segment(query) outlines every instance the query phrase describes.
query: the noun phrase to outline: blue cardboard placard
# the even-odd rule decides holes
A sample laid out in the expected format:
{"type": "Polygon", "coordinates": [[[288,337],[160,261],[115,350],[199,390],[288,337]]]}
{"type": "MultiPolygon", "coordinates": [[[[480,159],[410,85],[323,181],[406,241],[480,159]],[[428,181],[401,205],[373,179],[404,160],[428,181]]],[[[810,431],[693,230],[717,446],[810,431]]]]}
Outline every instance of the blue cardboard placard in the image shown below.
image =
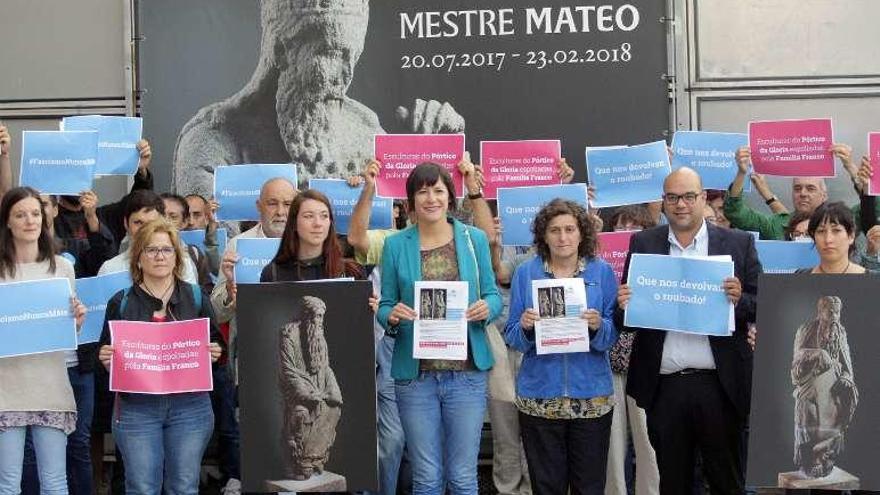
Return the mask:
{"type": "MultiPolygon", "coordinates": [[[[348,234],[350,222],[354,207],[363,190],[364,186],[353,187],[349,186],[346,180],[338,179],[310,179],[308,188],[318,190],[325,194],[330,201],[333,211],[336,233],[341,234],[348,234]]],[[[368,229],[388,229],[392,228],[393,204],[394,199],[374,196],[370,216],[368,229]]]]}
{"type": "Polygon", "coordinates": [[[819,264],[820,259],[812,239],[808,241],[782,241],[768,240],[756,242],[758,257],[763,269],[763,273],[793,273],[800,268],[811,268],[819,264]]]}
{"type": "MultiPolygon", "coordinates": [[[[206,252],[205,243],[205,229],[195,229],[191,230],[178,231],[181,240],[188,245],[193,245],[198,247],[202,252],[206,252]]],[[[218,246],[218,253],[221,258],[226,251],[227,243],[227,229],[222,227],[217,229],[216,234],[218,246]]]]}
{"type": "Polygon", "coordinates": [[[498,212],[502,227],[502,246],[532,246],[534,238],[531,229],[532,224],[536,215],[545,204],[556,198],[568,199],[576,202],[587,208],[587,190],[585,184],[568,184],[562,185],[508,188],[498,188],[497,200],[498,212]]]}
{"type": "Polygon", "coordinates": [[[98,152],[98,133],[94,131],[23,131],[20,172],[20,185],[32,187],[43,194],[78,195],[84,191],[91,190],[98,152]]]}
{"type": "Polygon", "coordinates": [[[107,303],[117,292],[133,285],[129,271],[120,271],[92,277],[81,278],[76,280],[76,288],[77,296],[87,309],[86,317],[77,339],[78,344],[97,342],[100,338],[103,327],[107,303]]]}
{"type": "Polygon", "coordinates": [[[238,221],[259,220],[259,214],[256,207],[256,203],[263,185],[268,180],[279,177],[289,179],[295,188],[297,184],[297,173],[295,164],[247,164],[245,165],[219,166],[215,168],[214,179],[214,198],[220,204],[215,217],[219,221],[238,221]]]}
{"type": "Polygon", "coordinates": [[[264,267],[270,263],[277,253],[280,245],[281,238],[239,238],[236,242],[236,252],[239,257],[234,269],[235,283],[259,283],[261,273],[264,267]]]}
{"type": "Polygon", "coordinates": [[[662,200],[664,178],[671,172],[671,167],[665,141],[656,142],[633,146],[621,147],[587,148],[586,153],[588,176],[590,183],[595,189],[595,198],[591,202],[593,207],[599,208],[643,203],[662,200]]]}
{"type": "Polygon", "coordinates": [[[137,171],[139,160],[139,153],[137,149],[137,143],[141,140],[143,124],[140,117],[88,115],[82,116],[65,117],[62,121],[62,130],[69,131],[98,131],[98,153],[94,175],[134,175],[137,171]]]}
{"type": "Polygon", "coordinates": [[[625,326],[640,327],[703,335],[726,336],[732,334],[733,308],[723,288],[724,279],[734,275],[734,262],[705,258],[674,257],[665,255],[633,254],[630,261],[627,281],[632,293],[625,312],[625,326]]]}
{"type": "MultiPolygon", "coordinates": [[[[737,149],[744,146],[748,146],[748,134],[698,131],[677,131],[674,135],[672,145],[673,152],[672,165],[673,170],[685,166],[693,169],[700,174],[704,189],[727,190],[734,179],[738,169],[735,158],[737,149]]],[[[744,190],[748,192],[752,186],[748,176],[744,182],[744,190]]]]}
{"type": "Polygon", "coordinates": [[[0,285],[0,332],[4,336],[0,341],[0,358],[26,355],[65,350],[75,350],[77,346],[76,325],[71,309],[72,289],[68,278],[51,278],[41,280],[5,283],[0,285]]]}

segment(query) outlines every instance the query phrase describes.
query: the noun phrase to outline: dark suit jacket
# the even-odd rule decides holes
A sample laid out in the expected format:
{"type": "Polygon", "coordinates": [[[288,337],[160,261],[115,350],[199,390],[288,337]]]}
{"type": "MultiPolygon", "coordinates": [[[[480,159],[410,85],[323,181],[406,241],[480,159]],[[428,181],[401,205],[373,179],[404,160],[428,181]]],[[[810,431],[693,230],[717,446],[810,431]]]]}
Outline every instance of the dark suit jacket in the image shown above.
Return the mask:
{"type": "MultiPolygon", "coordinates": [[[[748,415],[750,405],[752,362],[752,351],[747,342],[747,323],[755,321],[756,300],[758,276],[762,271],[752,235],[747,232],[718,228],[708,224],[708,255],[730,255],[734,263],[735,275],[742,284],[742,296],[735,308],[736,332],[730,337],[709,337],[718,373],[723,389],[743,419],[748,415]]],[[[623,331],[637,331],[630,360],[626,393],[634,398],[640,407],[650,409],[653,404],[660,377],[660,367],[666,331],[640,328],[631,328],[623,326],[623,311],[618,309],[616,316],[617,327],[623,331]]],[[[629,253],[669,254],[670,246],[668,239],[669,229],[667,224],[637,233],[631,239],[629,253]]],[[[624,284],[628,275],[630,259],[628,254],[624,272],[624,284]]]]}

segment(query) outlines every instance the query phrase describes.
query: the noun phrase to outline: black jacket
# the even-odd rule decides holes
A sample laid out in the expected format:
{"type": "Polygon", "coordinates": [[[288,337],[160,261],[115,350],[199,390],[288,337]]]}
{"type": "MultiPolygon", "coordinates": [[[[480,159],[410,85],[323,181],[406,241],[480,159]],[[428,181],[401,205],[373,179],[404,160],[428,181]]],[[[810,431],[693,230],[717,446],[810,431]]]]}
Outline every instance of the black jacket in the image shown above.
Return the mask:
{"type": "MultiPolygon", "coordinates": [[[[709,337],[711,347],[722,388],[742,418],[748,417],[750,405],[753,355],[747,340],[747,323],[755,321],[758,277],[762,271],[752,235],[743,231],[719,228],[708,224],[708,255],[730,255],[734,263],[734,273],[742,285],[742,296],[735,308],[735,333],[729,337],[709,337]]],[[[660,377],[660,368],[666,332],[650,329],[624,327],[623,322],[624,311],[618,309],[615,316],[616,327],[624,331],[637,331],[630,360],[627,384],[627,394],[633,397],[641,408],[648,409],[652,406],[660,377]]],[[[631,253],[669,254],[669,225],[663,225],[633,234],[624,270],[624,284],[628,275],[631,253]]]]}
{"type": "MultiPolygon", "coordinates": [[[[114,320],[143,321],[151,321],[153,313],[161,308],[162,302],[148,294],[136,285],[128,289],[129,293],[124,312],[120,313],[120,306],[124,291],[117,292],[109,301],[106,309],[104,326],[98,346],[110,345],[109,321],[114,320]]],[[[168,304],[168,314],[169,320],[185,320],[199,318],[210,318],[210,341],[219,343],[225,354],[226,345],[219,331],[209,297],[199,290],[202,298],[201,310],[197,312],[193,296],[193,292],[187,283],[177,280],[168,304]]],[[[109,390],[109,373],[95,356],[96,396],[93,430],[96,434],[111,432],[111,419],[113,405],[113,395],[109,390]]]]}

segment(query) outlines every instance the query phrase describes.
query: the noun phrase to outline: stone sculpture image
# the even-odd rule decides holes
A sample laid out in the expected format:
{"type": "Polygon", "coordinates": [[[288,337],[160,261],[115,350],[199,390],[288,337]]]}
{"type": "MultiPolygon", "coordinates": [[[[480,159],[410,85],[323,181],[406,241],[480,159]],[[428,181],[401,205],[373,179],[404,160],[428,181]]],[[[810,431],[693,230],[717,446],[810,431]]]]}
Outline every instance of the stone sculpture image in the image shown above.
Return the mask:
{"type": "MultiPolygon", "coordinates": [[[[315,177],[340,177],[356,174],[367,159],[372,158],[374,135],[385,133],[375,112],[347,95],[366,38],[369,14],[369,0],[261,0],[261,44],[258,64],[249,82],[238,92],[225,100],[204,107],[184,125],[178,137],[174,153],[173,183],[178,192],[212,195],[214,167],[218,165],[257,163],[293,163],[298,165],[300,182],[315,177]]],[[[393,133],[456,133],[464,131],[465,120],[447,103],[417,99],[397,107],[393,133]]]]}
{"type": "Polygon", "coordinates": [[[283,463],[286,476],[294,480],[307,480],[314,476],[322,475],[336,436],[336,427],[341,417],[343,400],[340,388],[330,364],[328,348],[324,335],[324,315],[327,307],[321,299],[305,295],[296,304],[295,320],[282,327],[279,342],[279,370],[278,380],[283,411],[282,441],[283,463]]]}
{"type": "Polygon", "coordinates": [[[841,322],[842,300],[835,296],[823,296],[818,299],[816,316],[799,327],[795,337],[791,376],[795,399],[794,416],[795,427],[794,462],[799,469],[795,472],[779,473],[779,486],[791,488],[818,488],[859,489],[859,479],[835,465],[844,448],[845,436],[858,404],[858,390],[854,380],[854,372],[845,329],[841,322]]]}

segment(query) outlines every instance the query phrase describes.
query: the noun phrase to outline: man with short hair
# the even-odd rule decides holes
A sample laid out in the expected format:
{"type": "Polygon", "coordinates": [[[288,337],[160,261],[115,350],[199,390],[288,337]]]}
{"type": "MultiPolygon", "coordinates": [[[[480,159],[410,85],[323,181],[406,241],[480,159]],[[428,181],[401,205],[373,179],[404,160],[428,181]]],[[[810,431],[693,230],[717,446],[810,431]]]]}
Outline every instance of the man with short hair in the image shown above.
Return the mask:
{"type": "Polygon", "coordinates": [[[206,198],[198,194],[190,194],[184,197],[189,209],[189,221],[185,230],[205,230],[204,242],[205,252],[209,265],[211,273],[215,276],[219,274],[220,258],[223,253],[219,253],[219,246],[217,236],[218,223],[214,217],[217,206],[216,202],[207,200],[206,198]]]}
{"type": "MultiPolygon", "coordinates": [[[[165,211],[165,204],[161,197],[149,190],[137,190],[130,195],[123,210],[123,222],[126,234],[121,244],[119,254],[113,258],[103,263],[99,270],[98,275],[121,271],[129,271],[130,257],[130,244],[132,239],[143,226],[152,221],[162,218],[165,211]]],[[[196,275],[197,271],[191,259],[187,256],[183,261],[184,265],[182,279],[188,283],[197,284],[198,282],[196,275]]]]}
{"type": "MultiPolygon", "coordinates": [[[[751,164],[751,152],[748,146],[737,149],[736,153],[737,173],[730,187],[728,195],[724,202],[724,213],[732,227],[748,231],[759,232],[762,240],[783,240],[785,227],[789,224],[790,213],[770,188],[762,174],[751,174],[750,178],[756,190],[771,210],[772,214],[768,215],[759,213],[746,205],[742,196],[744,186],[751,164]]],[[[792,201],[795,211],[811,213],[828,199],[827,189],[825,179],[813,177],[792,178],[792,201]]],[[[840,160],[843,167],[850,175],[857,193],[862,194],[858,179],[858,168],[852,163],[850,146],[836,142],[829,150],[840,160]]],[[[860,218],[857,205],[853,208],[856,218],[860,218]]]]}
{"type": "Polygon", "coordinates": [[[218,323],[230,322],[229,351],[230,359],[234,368],[237,355],[235,347],[236,326],[234,318],[235,314],[235,305],[236,285],[234,279],[234,267],[238,259],[236,248],[238,239],[245,238],[281,238],[285,228],[289,209],[297,192],[296,188],[288,179],[279,177],[267,180],[261,188],[256,204],[261,220],[252,228],[236,236],[230,240],[222,259],[219,279],[212,292],[211,297],[218,323]]]}
{"type": "Polygon", "coordinates": [[[664,183],[664,205],[669,224],[638,232],[632,236],[624,273],[627,278],[631,256],[634,252],[684,257],[729,256],[734,264],[734,276],[721,281],[725,292],[735,308],[735,331],[731,336],[719,337],[624,326],[624,311],[633,291],[625,280],[618,290],[618,310],[615,316],[616,324],[622,331],[636,331],[628,372],[627,393],[646,411],[649,437],[656,454],[660,477],[660,492],[664,495],[690,494],[693,489],[695,454],[699,450],[703,469],[713,495],[742,494],[744,490],[745,428],[750,407],[752,351],[747,342],[747,324],[755,321],[757,282],[761,269],[753,237],[745,232],[708,225],[703,218],[706,196],[699,175],[691,168],[683,167],[668,175],[664,183]]]}

